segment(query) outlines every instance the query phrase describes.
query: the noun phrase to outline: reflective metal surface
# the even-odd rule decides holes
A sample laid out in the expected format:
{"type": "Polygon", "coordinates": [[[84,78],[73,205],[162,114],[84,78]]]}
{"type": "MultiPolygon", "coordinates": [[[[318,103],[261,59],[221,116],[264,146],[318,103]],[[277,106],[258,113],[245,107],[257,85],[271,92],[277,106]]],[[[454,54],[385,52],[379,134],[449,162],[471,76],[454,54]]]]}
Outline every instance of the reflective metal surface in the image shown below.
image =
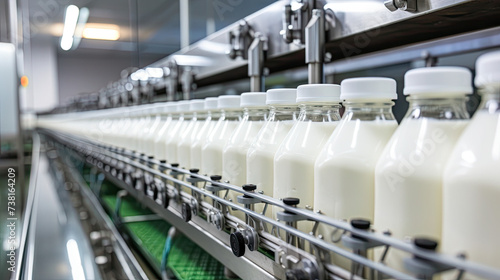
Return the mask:
{"type": "MultiPolygon", "coordinates": [[[[385,7],[383,0],[331,0],[326,2],[325,9],[329,30],[326,37],[326,51],[331,52],[333,61],[343,58],[352,57],[379,50],[469,31],[497,26],[496,19],[500,14],[500,8],[494,0],[418,0],[418,12],[410,12],[399,10],[392,12],[385,7]]],[[[213,84],[246,77],[246,68],[247,62],[243,60],[231,60],[227,54],[230,50],[229,33],[233,30],[238,28],[238,22],[172,55],[152,64],[157,67],[166,66],[169,59],[174,59],[180,65],[195,66],[198,86],[213,84]]],[[[246,21],[252,29],[265,35],[269,41],[266,66],[270,69],[271,73],[305,65],[304,52],[304,46],[293,43],[287,44],[280,34],[286,1],[279,1],[245,18],[246,21]]]]}
{"type": "Polygon", "coordinates": [[[50,175],[49,162],[46,155],[42,154],[39,159],[38,174],[36,178],[36,191],[33,212],[30,222],[30,227],[28,239],[29,253],[27,257],[27,268],[24,272],[22,279],[97,279],[101,279],[94,259],[94,255],[87,238],[80,223],[80,215],[72,206],[69,198],[55,188],[59,186],[50,175]]]}

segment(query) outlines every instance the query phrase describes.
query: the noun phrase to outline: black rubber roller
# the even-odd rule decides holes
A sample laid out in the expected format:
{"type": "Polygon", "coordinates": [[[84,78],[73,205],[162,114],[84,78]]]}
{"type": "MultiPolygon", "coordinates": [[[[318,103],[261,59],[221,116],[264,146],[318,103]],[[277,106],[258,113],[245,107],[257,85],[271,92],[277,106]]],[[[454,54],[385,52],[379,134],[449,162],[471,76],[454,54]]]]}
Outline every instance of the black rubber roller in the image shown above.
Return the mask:
{"type": "Polygon", "coordinates": [[[211,175],[210,178],[212,181],[219,181],[223,178],[219,175],[211,175]]]}
{"type": "Polygon", "coordinates": [[[438,242],[434,240],[426,238],[415,238],[414,241],[415,246],[421,249],[435,251],[438,245],[438,242]]]}
{"type": "Polygon", "coordinates": [[[190,221],[192,217],[191,210],[191,206],[189,204],[185,203],[183,203],[182,206],[182,216],[185,222],[189,222],[190,221]]]}
{"type": "Polygon", "coordinates": [[[246,184],[242,186],[243,190],[247,191],[248,192],[255,191],[257,188],[257,186],[253,184],[246,184]]]}
{"type": "Polygon", "coordinates": [[[179,163],[172,163],[171,166],[175,168],[178,168],[179,167],[179,163]]]}
{"type": "Polygon", "coordinates": [[[245,244],[243,234],[240,232],[235,232],[230,235],[230,242],[232,251],[235,256],[240,257],[244,255],[245,253],[245,244]]]}
{"type": "Polygon", "coordinates": [[[196,174],[200,171],[198,170],[200,169],[194,168],[189,170],[190,172],[191,173],[196,174]]]}
{"type": "Polygon", "coordinates": [[[368,230],[370,227],[371,223],[369,220],[361,219],[352,219],[351,222],[351,226],[357,229],[366,230],[368,230]]]}
{"type": "Polygon", "coordinates": [[[286,197],[288,198],[283,198],[283,203],[290,206],[295,206],[299,204],[300,203],[300,199],[298,198],[290,197],[286,197]]]}

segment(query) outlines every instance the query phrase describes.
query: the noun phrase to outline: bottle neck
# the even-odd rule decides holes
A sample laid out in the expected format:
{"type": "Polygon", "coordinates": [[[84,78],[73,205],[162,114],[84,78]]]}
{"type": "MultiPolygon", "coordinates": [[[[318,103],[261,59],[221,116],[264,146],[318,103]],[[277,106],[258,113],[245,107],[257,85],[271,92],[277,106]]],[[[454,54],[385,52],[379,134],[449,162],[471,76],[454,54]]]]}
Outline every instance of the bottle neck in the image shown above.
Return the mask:
{"type": "Polygon", "coordinates": [[[207,111],[197,111],[199,112],[195,112],[195,117],[192,118],[195,119],[198,121],[202,121],[206,120],[209,116],[209,112],[207,111]]]}
{"type": "Polygon", "coordinates": [[[489,86],[485,87],[480,90],[482,98],[482,100],[478,110],[485,111],[491,114],[500,113],[500,85],[496,86],[489,86]]]}
{"type": "Polygon", "coordinates": [[[345,106],[345,111],[342,119],[353,120],[371,121],[390,120],[395,120],[392,110],[392,107],[395,103],[391,101],[373,102],[347,101],[342,104],[345,106]]]}
{"type": "Polygon", "coordinates": [[[299,107],[296,105],[272,105],[270,108],[269,116],[269,120],[272,121],[295,121],[297,118],[299,114],[299,107]]]}
{"type": "Polygon", "coordinates": [[[222,109],[220,115],[220,119],[226,120],[229,121],[241,121],[242,115],[242,110],[238,108],[239,109],[222,109]]]}
{"type": "Polygon", "coordinates": [[[326,122],[338,121],[341,119],[340,112],[340,107],[341,107],[339,103],[311,103],[307,104],[303,104],[299,105],[300,111],[299,118],[298,116],[298,121],[326,122]]]}
{"type": "Polygon", "coordinates": [[[255,107],[253,108],[244,108],[244,112],[243,117],[244,120],[255,121],[263,121],[267,120],[267,118],[269,111],[266,107],[255,107]]]}
{"type": "Polygon", "coordinates": [[[408,112],[405,117],[405,119],[413,119],[430,118],[442,120],[452,120],[469,119],[469,115],[466,109],[467,96],[442,97],[435,98],[411,96],[406,99],[410,102],[408,112]]]}

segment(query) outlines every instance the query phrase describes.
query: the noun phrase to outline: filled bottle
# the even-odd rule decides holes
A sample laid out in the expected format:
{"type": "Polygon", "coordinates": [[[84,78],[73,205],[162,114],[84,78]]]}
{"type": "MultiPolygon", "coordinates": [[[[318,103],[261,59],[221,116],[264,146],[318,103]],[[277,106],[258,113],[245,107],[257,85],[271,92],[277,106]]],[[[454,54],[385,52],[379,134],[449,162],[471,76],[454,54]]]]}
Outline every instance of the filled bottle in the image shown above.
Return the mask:
{"type": "MultiPolygon", "coordinates": [[[[270,106],[270,110],[268,119],[256,136],[247,153],[247,161],[246,182],[257,185],[256,191],[269,196],[273,196],[274,172],[274,159],[276,152],[297,119],[298,113],[298,107],[296,102],[297,90],[293,89],[284,88],[282,89],[272,89],[267,91],[266,96],[266,104],[270,106]]],[[[263,204],[255,204],[255,211],[259,213],[263,211],[263,204]]],[[[272,217],[272,210],[268,209],[265,214],[269,217],[272,217]]]]}
{"type": "MultiPolygon", "coordinates": [[[[246,158],[248,149],[267,119],[268,109],[266,105],[266,92],[249,92],[241,94],[240,106],[243,110],[243,116],[241,120],[223,149],[223,169],[222,178],[237,186],[241,186],[246,184],[246,158]]],[[[237,196],[242,194],[236,192],[230,191],[228,196],[232,201],[237,202],[237,196]]],[[[231,213],[242,220],[244,220],[244,212],[234,211],[231,213]]]]}
{"type": "MultiPolygon", "coordinates": [[[[392,137],[381,155],[376,167],[375,176],[375,200],[374,223],[376,229],[380,231],[389,230],[394,238],[407,239],[415,237],[426,237],[439,241],[441,237],[442,211],[442,176],[445,164],[456,142],[466,125],[469,115],[466,110],[466,95],[472,93],[471,74],[468,69],[460,67],[433,67],[409,70],[405,75],[405,83],[404,94],[408,95],[409,109],[401,124],[392,137]]],[[[403,269],[403,258],[409,256],[404,252],[393,250],[387,254],[387,264],[395,268],[403,269]]],[[[376,250],[376,255],[380,254],[383,250],[376,250]]]]}
{"type": "MultiPolygon", "coordinates": [[[[500,242],[498,238],[500,227],[498,222],[500,210],[500,52],[493,52],[481,56],[476,63],[476,75],[475,84],[480,90],[482,102],[478,110],[458,141],[450,157],[444,173],[443,184],[443,218],[442,251],[454,255],[465,253],[468,260],[500,269],[500,242]]],[[[483,279],[476,276],[465,274],[465,279],[483,279]]]]}
{"type": "MultiPolygon", "coordinates": [[[[393,79],[372,77],[374,78],[354,78],[341,81],[341,99],[345,108],[344,114],[339,124],[323,148],[315,163],[314,174],[314,209],[329,217],[340,220],[349,220],[353,218],[361,218],[373,221],[374,201],[375,167],[378,159],[384,148],[397,127],[397,123],[392,112],[393,99],[397,99],[396,83],[393,79]]],[[[335,232],[332,227],[319,225],[318,231],[328,243],[339,239],[340,234],[335,232]]],[[[334,263],[346,269],[351,269],[351,262],[341,256],[334,254],[333,259],[334,263]]]]}
{"type": "Polygon", "coordinates": [[[166,160],[166,151],[165,140],[171,126],[173,122],[177,121],[179,115],[177,112],[177,102],[168,102],[163,106],[163,111],[162,120],[160,126],[162,127],[158,131],[155,137],[153,145],[154,145],[154,157],[159,160],[166,160]]]}
{"type": "Polygon", "coordinates": [[[177,144],[180,139],[180,134],[184,127],[186,123],[185,119],[190,119],[192,116],[191,112],[189,112],[189,108],[190,104],[189,101],[178,101],[177,104],[177,109],[178,117],[176,120],[172,120],[172,122],[168,129],[168,131],[164,140],[165,150],[166,154],[165,155],[167,162],[172,163],[178,163],[177,150],[177,144]]]}
{"type": "Polygon", "coordinates": [[[223,149],[232,134],[241,120],[242,116],[242,110],[240,107],[240,96],[220,96],[218,99],[218,109],[220,109],[220,117],[212,130],[202,148],[202,162],[201,171],[209,175],[222,175],[223,163],[223,149]]]}
{"type": "MultiPolygon", "coordinates": [[[[205,119],[200,126],[198,130],[193,136],[193,137],[190,149],[190,164],[191,168],[200,169],[202,160],[202,147],[205,142],[208,138],[211,131],[214,128],[217,121],[220,117],[220,111],[218,108],[218,97],[210,97],[205,99],[204,107],[205,115],[205,119]]],[[[201,171],[199,172],[202,174],[205,172],[201,171]]]]}
{"type": "MultiPolygon", "coordinates": [[[[311,84],[297,87],[297,102],[300,108],[300,113],[297,120],[275,154],[274,163],[274,197],[279,199],[289,197],[299,198],[300,202],[299,206],[311,210],[314,204],[314,164],[321,150],[340,120],[340,86],[331,84],[311,84]]],[[[311,231],[312,227],[312,223],[308,221],[301,221],[298,228],[307,233],[311,231]]]]}
{"type": "Polygon", "coordinates": [[[191,117],[190,119],[186,119],[186,124],[180,132],[180,138],[177,144],[178,162],[180,167],[184,168],[188,170],[191,168],[190,161],[190,149],[193,137],[199,130],[199,126],[203,123],[206,118],[207,113],[204,109],[205,100],[191,100],[189,104],[189,109],[191,117]]]}
{"type": "Polygon", "coordinates": [[[160,126],[162,118],[162,114],[164,103],[155,103],[150,110],[152,116],[150,121],[147,126],[144,127],[144,136],[141,140],[141,152],[142,152],[149,156],[154,156],[154,150],[151,144],[151,139],[153,139],[160,126]]]}

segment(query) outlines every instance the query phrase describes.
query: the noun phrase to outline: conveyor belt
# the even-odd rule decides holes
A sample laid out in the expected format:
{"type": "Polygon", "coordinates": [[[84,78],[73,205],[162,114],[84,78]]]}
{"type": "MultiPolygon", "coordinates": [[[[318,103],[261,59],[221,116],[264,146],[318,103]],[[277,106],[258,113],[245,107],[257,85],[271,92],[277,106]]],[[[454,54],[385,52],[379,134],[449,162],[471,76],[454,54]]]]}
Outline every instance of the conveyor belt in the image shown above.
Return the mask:
{"type": "MultiPolygon", "coordinates": [[[[227,279],[224,275],[224,266],[186,237],[181,235],[174,239],[173,245],[168,258],[168,265],[178,279],[201,280],[212,280],[227,279]]],[[[157,221],[153,221],[133,222],[124,224],[125,229],[132,235],[132,239],[152,257],[155,263],[153,265],[160,268],[161,262],[162,254],[168,231],[171,225],[161,219],[157,221]]],[[[151,210],[143,207],[132,198],[126,197],[122,200],[120,211],[120,216],[125,217],[140,215],[147,215],[152,214],[151,210]]],[[[102,189],[102,200],[107,208],[112,212],[115,208],[117,199],[113,192],[115,187],[105,182],[102,189]]]]}

